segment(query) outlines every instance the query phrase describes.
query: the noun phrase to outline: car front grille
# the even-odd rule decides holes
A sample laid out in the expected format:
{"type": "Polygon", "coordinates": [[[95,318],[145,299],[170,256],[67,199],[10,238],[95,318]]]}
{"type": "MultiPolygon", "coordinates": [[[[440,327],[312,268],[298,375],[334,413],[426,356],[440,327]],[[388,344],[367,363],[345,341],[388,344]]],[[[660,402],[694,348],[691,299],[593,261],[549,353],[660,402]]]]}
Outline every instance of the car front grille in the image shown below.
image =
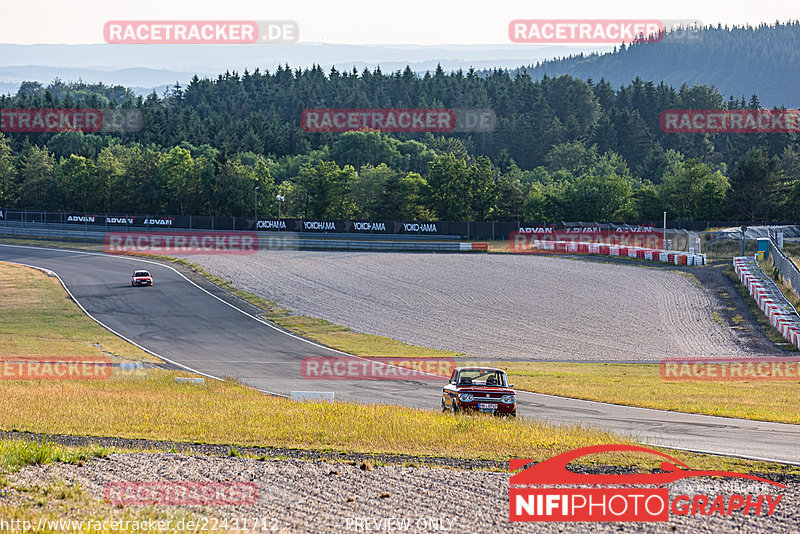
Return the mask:
{"type": "Polygon", "coordinates": [[[474,401],[500,401],[503,395],[498,393],[481,393],[477,394],[473,394],[474,401]]]}

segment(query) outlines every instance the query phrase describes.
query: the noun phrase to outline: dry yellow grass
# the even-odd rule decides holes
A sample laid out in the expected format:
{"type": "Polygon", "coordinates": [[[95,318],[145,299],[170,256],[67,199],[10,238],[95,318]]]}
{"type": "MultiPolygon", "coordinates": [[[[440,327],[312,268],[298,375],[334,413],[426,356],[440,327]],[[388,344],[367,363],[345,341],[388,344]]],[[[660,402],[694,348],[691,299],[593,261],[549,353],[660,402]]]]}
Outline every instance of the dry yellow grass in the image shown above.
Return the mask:
{"type": "Polygon", "coordinates": [[[591,429],[547,425],[542,423],[476,416],[453,417],[447,414],[385,405],[367,405],[343,403],[294,403],[285,399],[267,396],[233,382],[207,381],[203,387],[175,384],[173,378],[176,373],[163,371],[123,371],[115,373],[111,380],[99,382],[62,381],[56,382],[21,381],[0,383],[0,398],[4,399],[4,408],[0,414],[0,429],[57,434],[73,434],[185,441],[246,446],[263,446],[372,453],[389,453],[501,459],[512,457],[544,458],[575,447],[601,443],[628,442],[619,436],[591,429]]]}
{"type": "MultiPolygon", "coordinates": [[[[0,382],[0,398],[4,399],[4,409],[0,414],[0,429],[56,434],[109,436],[244,446],[291,448],[307,450],[505,460],[512,458],[545,459],[574,448],[606,443],[634,443],[629,438],[585,427],[550,425],[530,420],[504,419],[487,416],[460,416],[387,405],[338,403],[294,403],[286,399],[267,396],[233,382],[207,381],[203,387],[175,384],[173,376],[181,373],[162,371],[123,371],[104,382],[0,382]]],[[[788,467],[734,459],[666,451],[693,467],[741,470],[784,470],[788,467]]],[[[592,463],[633,465],[649,470],[658,466],[652,457],[631,455],[598,455],[586,461],[592,463]]]]}

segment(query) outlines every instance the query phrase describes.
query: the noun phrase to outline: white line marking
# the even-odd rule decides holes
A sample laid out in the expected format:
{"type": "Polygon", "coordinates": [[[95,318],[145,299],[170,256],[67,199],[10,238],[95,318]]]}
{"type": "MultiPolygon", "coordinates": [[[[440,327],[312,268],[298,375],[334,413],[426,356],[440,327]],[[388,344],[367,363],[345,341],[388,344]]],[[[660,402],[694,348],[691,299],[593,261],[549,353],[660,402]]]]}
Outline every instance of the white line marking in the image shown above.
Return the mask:
{"type": "Polygon", "coordinates": [[[720,452],[701,449],[693,449],[661,444],[650,441],[650,445],[673,450],[677,450],[695,453],[706,454],[727,457],[776,463],[791,465],[800,466],[800,462],[786,460],[782,460],[762,457],[720,452]]]}
{"type": "Polygon", "coordinates": [[[572,397],[559,396],[523,390],[517,390],[518,397],[522,394],[534,396],[546,397],[554,399],[570,400],[586,404],[594,404],[604,406],[613,406],[630,410],[653,412],[657,414],[669,414],[682,415],[697,418],[701,417],[745,423],[759,423],[771,426],[778,426],[792,428],[796,431],[800,431],[800,425],[790,423],[786,423],[739,418],[718,415],[714,415],[668,410],[661,410],[654,408],[635,406],[613,403],[589,400],[572,397]]]}

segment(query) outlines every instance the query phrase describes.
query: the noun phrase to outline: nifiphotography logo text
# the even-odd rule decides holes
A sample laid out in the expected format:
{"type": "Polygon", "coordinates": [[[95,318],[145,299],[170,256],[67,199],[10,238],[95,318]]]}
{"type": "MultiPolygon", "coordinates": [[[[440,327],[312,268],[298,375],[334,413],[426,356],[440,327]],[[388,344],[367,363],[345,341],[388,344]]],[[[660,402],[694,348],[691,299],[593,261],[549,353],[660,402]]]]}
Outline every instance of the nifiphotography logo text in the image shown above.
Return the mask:
{"type": "MultiPolygon", "coordinates": [[[[671,514],[682,515],[722,516],[735,514],[765,516],[772,516],[782,498],[781,494],[766,493],[756,494],[680,494],[671,499],[667,484],[684,479],[702,477],[720,477],[753,480],[768,486],[785,488],[785,485],[755,475],[733,472],[709,470],[693,470],[679,460],[653,449],[630,445],[611,444],[586,447],[570,451],[523,469],[510,477],[509,488],[510,522],[549,522],[667,522],[671,514]],[[662,472],[631,474],[584,474],[567,469],[567,464],[583,456],[609,452],[631,452],[652,454],[666,459],[659,465],[662,472]]],[[[510,463],[511,473],[530,464],[532,460],[513,459],[510,463]]]]}

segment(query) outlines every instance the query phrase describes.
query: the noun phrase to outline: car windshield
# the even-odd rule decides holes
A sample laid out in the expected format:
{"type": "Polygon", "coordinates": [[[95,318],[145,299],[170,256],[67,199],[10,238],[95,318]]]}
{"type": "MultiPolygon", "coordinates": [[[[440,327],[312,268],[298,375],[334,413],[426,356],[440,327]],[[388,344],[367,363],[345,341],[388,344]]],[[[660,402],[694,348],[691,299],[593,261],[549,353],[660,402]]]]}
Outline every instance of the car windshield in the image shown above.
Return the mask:
{"type": "Polygon", "coordinates": [[[148,277],[150,276],[149,272],[145,271],[135,271],[134,276],[135,277],[148,277]]]}
{"type": "Polygon", "coordinates": [[[459,372],[458,385],[473,385],[501,387],[508,387],[508,383],[506,373],[498,370],[476,369],[466,369],[459,372]]]}

